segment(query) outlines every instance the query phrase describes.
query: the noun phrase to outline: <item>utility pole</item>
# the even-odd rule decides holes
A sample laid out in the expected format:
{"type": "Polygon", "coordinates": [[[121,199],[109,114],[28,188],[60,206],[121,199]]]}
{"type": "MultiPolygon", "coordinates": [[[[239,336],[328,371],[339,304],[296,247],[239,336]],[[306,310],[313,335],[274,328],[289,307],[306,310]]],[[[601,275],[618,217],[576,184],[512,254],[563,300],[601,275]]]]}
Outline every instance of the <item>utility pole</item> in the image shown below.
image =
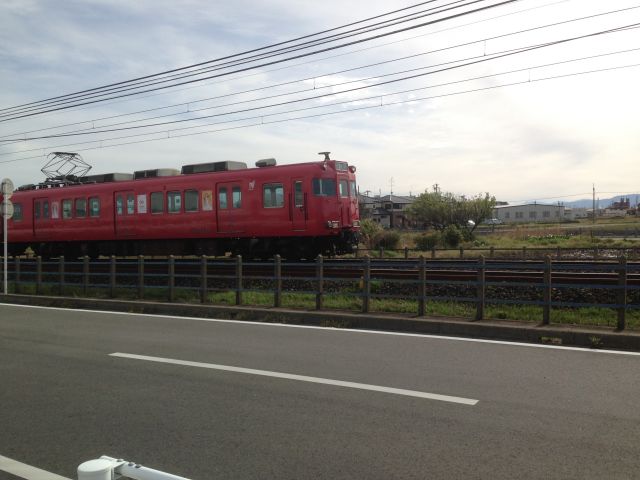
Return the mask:
{"type": "Polygon", "coordinates": [[[596,209],[595,184],[593,184],[593,206],[592,223],[595,224],[596,220],[596,209]]]}
{"type": "Polygon", "coordinates": [[[389,185],[390,183],[390,195],[393,195],[393,191],[394,179],[392,176],[390,179],[389,185]]]}

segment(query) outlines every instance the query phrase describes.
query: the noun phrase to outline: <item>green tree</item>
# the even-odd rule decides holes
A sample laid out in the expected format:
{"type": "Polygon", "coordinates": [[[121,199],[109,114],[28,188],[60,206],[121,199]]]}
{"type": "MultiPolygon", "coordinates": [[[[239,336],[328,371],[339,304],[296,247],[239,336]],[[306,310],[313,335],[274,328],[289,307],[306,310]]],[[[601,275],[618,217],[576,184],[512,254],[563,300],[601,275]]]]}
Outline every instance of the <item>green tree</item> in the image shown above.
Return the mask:
{"type": "Polygon", "coordinates": [[[465,236],[470,237],[477,226],[483,221],[491,217],[496,202],[495,198],[486,193],[468,198],[464,196],[458,196],[452,193],[436,190],[432,192],[426,192],[420,195],[409,208],[407,212],[410,218],[425,226],[430,227],[440,232],[444,232],[450,225],[456,226],[465,236]]]}

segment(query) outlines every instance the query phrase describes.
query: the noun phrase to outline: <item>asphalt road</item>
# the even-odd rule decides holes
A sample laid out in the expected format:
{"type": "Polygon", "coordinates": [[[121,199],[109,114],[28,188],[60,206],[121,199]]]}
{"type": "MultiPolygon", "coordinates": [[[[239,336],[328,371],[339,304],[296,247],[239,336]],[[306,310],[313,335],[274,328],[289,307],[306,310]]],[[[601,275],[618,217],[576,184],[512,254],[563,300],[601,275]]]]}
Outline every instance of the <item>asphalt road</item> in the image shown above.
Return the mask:
{"type": "Polygon", "coordinates": [[[0,304],[0,455],[73,479],[78,463],[106,454],[195,479],[421,479],[634,478],[640,473],[640,356],[635,355],[394,334],[36,308],[0,304]],[[334,380],[477,400],[474,405],[331,384],[334,380]],[[206,364],[179,365],[110,355],[115,352],[206,364]],[[234,367],[301,376],[289,379],[220,369],[234,367]]]}

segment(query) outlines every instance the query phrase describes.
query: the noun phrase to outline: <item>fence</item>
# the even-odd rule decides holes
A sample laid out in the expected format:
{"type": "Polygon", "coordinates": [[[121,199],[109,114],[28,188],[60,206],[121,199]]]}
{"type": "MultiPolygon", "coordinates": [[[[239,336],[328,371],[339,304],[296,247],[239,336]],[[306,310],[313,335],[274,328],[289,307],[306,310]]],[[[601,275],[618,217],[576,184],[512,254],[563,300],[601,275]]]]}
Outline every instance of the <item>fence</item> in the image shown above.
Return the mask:
{"type": "Polygon", "coordinates": [[[544,260],[514,261],[489,260],[482,256],[473,260],[459,261],[433,260],[422,257],[416,260],[379,260],[368,257],[338,261],[326,260],[320,256],[313,262],[285,262],[277,255],[272,262],[246,262],[239,256],[233,259],[215,259],[204,257],[193,259],[149,259],[142,256],[134,259],[111,258],[91,261],[86,257],[69,261],[62,257],[52,260],[14,258],[10,260],[9,279],[14,292],[28,294],[86,295],[174,301],[194,301],[241,305],[269,304],[274,307],[345,310],[356,309],[364,313],[386,311],[424,316],[429,313],[428,307],[439,302],[453,302],[469,307],[462,313],[476,320],[485,320],[487,306],[533,306],[539,310],[539,322],[550,324],[555,310],[597,307],[615,313],[615,319],[604,322],[621,330],[628,327],[628,316],[632,319],[632,327],[636,327],[640,305],[640,264],[627,261],[624,256],[615,262],[580,262],[554,261],[548,255],[544,260]],[[261,294],[260,300],[245,298],[251,294],[261,294]]]}

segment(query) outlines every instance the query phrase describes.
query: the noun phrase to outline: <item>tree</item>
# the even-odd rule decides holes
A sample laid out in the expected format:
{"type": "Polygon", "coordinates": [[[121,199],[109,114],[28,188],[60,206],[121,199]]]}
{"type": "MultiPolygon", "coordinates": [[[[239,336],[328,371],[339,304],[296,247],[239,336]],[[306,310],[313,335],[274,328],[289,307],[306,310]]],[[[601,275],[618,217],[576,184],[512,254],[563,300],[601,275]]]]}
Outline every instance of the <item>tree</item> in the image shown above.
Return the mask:
{"type": "Polygon", "coordinates": [[[491,217],[493,209],[496,203],[495,198],[486,193],[468,198],[464,196],[458,196],[453,193],[436,191],[422,193],[408,209],[408,215],[414,220],[426,226],[442,232],[449,226],[453,225],[470,235],[481,222],[491,217]]]}

